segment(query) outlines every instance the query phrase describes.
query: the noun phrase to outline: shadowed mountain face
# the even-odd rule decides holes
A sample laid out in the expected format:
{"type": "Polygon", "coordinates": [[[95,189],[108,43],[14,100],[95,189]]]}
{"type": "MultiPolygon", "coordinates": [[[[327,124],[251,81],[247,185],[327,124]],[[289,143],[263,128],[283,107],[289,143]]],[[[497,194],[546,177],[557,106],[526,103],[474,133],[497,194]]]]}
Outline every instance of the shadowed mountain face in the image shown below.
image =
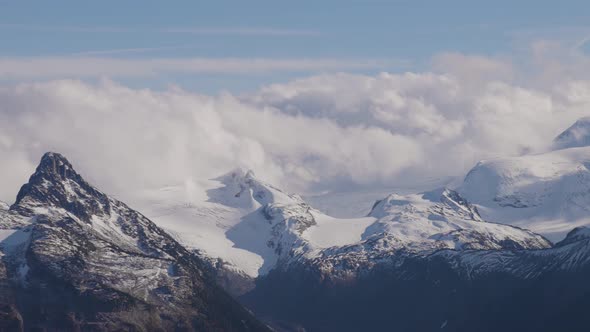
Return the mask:
{"type": "Polygon", "coordinates": [[[263,331],[268,329],[215,284],[204,263],[149,220],[123,203],[109,197],[86,182],[62,155],[47,152],[43,157],[36,171],[21,189],[14,204],[7,210],[0,210],[0,225],[2,260],[0,267],[0,327],[9,330],[31,330],[40,329],[60,331],[67,330],[96,331],[128,330],[135,331],[205,330],[210,331],[263,331]]]}
{"type": "Polygon", "coordinates": [[[590,276],[590,231],[585,228],[578,228],[569,233],[566,239],[549,249],[533,250],[442,250],[424,257],[399,254],[384,258],[377,264],[354,279],[336,281],[310,266],[292,266],[286,270],[276,270],[259,280],[255,289],[242,298],[263,317],[270,317],[277,324],[292,327],[302,327],[309,331],[356,331],[363,330],[388,331],[586,331],[590,320],[585,311],[590,304],[590,286],[587,281],[590,276]]]}

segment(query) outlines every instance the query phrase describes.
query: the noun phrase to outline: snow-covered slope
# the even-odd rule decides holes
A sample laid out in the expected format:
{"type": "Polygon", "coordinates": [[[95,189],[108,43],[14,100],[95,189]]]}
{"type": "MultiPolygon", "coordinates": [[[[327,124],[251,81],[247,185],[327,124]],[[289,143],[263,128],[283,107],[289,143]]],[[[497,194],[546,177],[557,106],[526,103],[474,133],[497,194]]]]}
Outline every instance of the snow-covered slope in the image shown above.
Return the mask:
{"type": "Polygon", "coordinates": [[[441,249],[486,249],[545,248],[551,246],[546,240],[532,232],[504,225],[491,223],[483,221],[477,209],[454,191],[446,188],[442,188],[427,193],[401,196],[393,194],[381,201],[377,202],[370,215],[379,219],[364,233],[367,238],[377,234],[385,233],[395,238],[406,250],[413,249],[417,251],[441,249]]]}
{"type": "Polygon", "coordinates": [[[364,230],[375,219],[371,218],[352,219],[344,221],[327,216],[312,208],[296,195],[291,195],[257,179],[251,171],[238,169],[213,180],[199,182],[197,187],[190,184],[144,192],[136,203],[151,218],[189,248],[198,250],[208,257],[223,259],[227,267],[252,277],[265,274],[272,269],[283,254],[295,246],[312,246],[318,248],[349,244],[359,240],[364,230]],[[202,195],[189,193],[192,187],[205,188],[206,193],[202,195]],[[314,227],[302,235],[311,225],[322,225],[321,229],[314,227]]]}
{"type": "Polygon", "coordinates": [[[471,251],[463,253],[444,251],[439,252],[428,258],[433,259],[442,257],[450,263],[457,272],[470,279],[495,273],[509,274],[520,279],[534,279],[544,274],[569,272],[570,274],[590,267],[590,229],[585,227],[578,227],[568,233],[564,240],[557,243],[554,247],[544,250],[508,251],[471,251]]]}
{"type": "Polygon", "coordinates": [[[575,147],[579,147],[590,146],[590,117],[585,117],[578,120],[571,126],[559,135],[554,139],[553,144],[555,149],[563,149],[575,147]]]}
{"type": "Polygon", "coordinates": [[[172,187],[146,193],[143,201],[138,203],[149,217],[176,237],[188,247],[192,248],[213,259],[220,259],[226,263],[226,267],[253,277],[264,275],[277,266],[283,267],[292,264],[311,264],[319,259],[326,263],[333,257],[342,257],[354,252],[356,260],[369,267],[377,256],[391,255],[401,250],[415,254],[425,254],[444,248],[459,250],[468,249],[544,248],[550,245],[545,239],[533,233],[504,225],[486,223],[479,216],[477,210],[452,190],[442,189],[421,194],[390,195],[376,203],[368,216],[355,218],[334,218],[312,208],[298,196],[288,194],[259,180],[249,171],[237,170],[226,175],[199,185],[207,185],[206,195],[186,195],[188,187],[172,187]]]}
{"type": "Polygon", "coordinates": [[[304,203],[299,196],[287,194],[256,179],[252,172],[238,169],[216,179],[200,182],[196,185],[190,181],[182,186],[174,186],[142,193],[135,203],[148,216],[189,248],[197,250],[212,258],[221,258],[231,268],[253,277],[267,272],[277,260],[277,253],[267,244],[273,236],[273,226],[269,221],[261,208],[270,205],[291,205],[296,206],[304,203]],[[194,192],[194,187],[204,188],[206,193],[194,192]]]}
{"type": "Polygon", "coordinates": [[[574,227],[590,224],[590,147],[580,147],[553,151],[541,154],[491,160],[479,162],[468,174],[458,191],[471,202],[477,205],[482,216],[487,220],[502,223],[506,223],[530,229],[555,241],[562,239],[574,227]]]}
{"type": "Polygon", "coordinates": [[[420,194],[402,195],[392,194],[382,200],[376,202],[369,216],[375,220],[367,227],[361,236],[361,240],[353,244],[327,248],[318,252],[317,257],[305,257],[307,260],[297,260],[298,265],[311,266],[320,274],[327,278],[339,280],[353,278],[360,274],[368,272],[374,267],[385,262],[396,265],[411,257],[425,257],[440,250],[449,249],[454,251],[475,250],[503,250],[542,249],[551,247],[551,243],[541,236],[526,230],[506,225],[484,222],[479,215],[477,209],[460,196],[457,192],[444,188],[420,194]]]}

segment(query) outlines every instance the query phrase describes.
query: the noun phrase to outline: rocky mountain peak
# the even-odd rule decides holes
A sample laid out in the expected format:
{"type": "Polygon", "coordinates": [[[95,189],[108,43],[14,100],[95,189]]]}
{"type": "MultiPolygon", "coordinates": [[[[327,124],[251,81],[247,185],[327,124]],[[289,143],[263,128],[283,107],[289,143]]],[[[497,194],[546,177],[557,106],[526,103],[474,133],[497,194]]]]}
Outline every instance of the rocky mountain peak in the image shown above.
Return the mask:
{"type": "MultiPolygon", "coordinates": [[[[4,232],[11,235],[1,243],[0,279],[3,303],[11,306],[11,313],[22,327],[8,330],[28,330],[32,329],[68,331],[73,330],[111,331],[116,330],[151,331],[243,331],[265,331],[269,330],[216,285],[207,263],[189,251],[162,229],[138,212],[130,208],[124,203],[109,197],[85,181],[74,169],[66,158],[56,153],[45,153],[35,172],[20,190],[15,204],[7,211],[0,210],[0,222],[4,232]],[[26,220],[27,224],[23,227],[19,220],[26,220]]],[[[0,314],[0,326],[6,326],[0,314]]]]}
{"type": "Polygon", "coordinates": [[[11,208],[25,215],[34,215],[37,209],[61,208],[76,215],[82,219],[86,219],[92,214],[97,214],[104,211],[108,201],[107,196],[96,189],[82,178],[74,169],[71,163],[62,154],[51,152],[44,154],[36,170],[26,183],[20,189],[15,202],[11,208]]]}
{"type": "Polygon", "coordinates": [[[38,164],[37,172],[43,172],[49,174],[54,174],[63,178],[67,177],[68,172],[73,172],[73,168],[70,162],[62,155],[58,153],[52,152],[47,152],[42,156],[39,166],[38,164]]]}

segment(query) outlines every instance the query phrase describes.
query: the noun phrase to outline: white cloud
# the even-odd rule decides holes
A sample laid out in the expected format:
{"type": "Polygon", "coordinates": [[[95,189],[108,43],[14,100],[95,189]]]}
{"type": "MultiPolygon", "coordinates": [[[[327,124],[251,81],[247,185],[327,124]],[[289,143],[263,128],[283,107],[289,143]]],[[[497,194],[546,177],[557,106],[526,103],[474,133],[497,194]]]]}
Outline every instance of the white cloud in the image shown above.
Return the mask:
{"type": "Polygon", "coordinates": [[[24,182],[43,152],[50,150],[64,153],[94,182],[112,192],[123,193],[128,190],[181,183],[188,178],[212,178],[237,166],[252,168],[268,179],[295,189],[303,189],[312,183],[342,179],[363,182],[367,180],[385,180],[422,158],[420,148],[410,139],[379,128],[366,128],[362,125],[343,127],[327,120],[317,120],[306,117],[286,115],[276,110],[262,110],[246,105],[230,95],[215,97],[191,94],[180,90],[161,92],[130,89],[107,80],[95,86],[77,81],[54,81],[46,83],[18,85],[0,88],[0,152],[6,159],[0,166],[4,186],[0,189],[3,200],[14,198],[18,184],[24,182]],[[387,153],[394,150],[403,153],[403,158],[387,153]],[[375,163],[388,166],[377,168],[375,163]]]}
{"type": "MultiPolygon", "coordinates": [[[[87,178],[112,193],[121,194],[143,188],[182,183],[189,179],[214,177],[237,166],[253,168],[260,177],[295,192],[355,186],[385,186],[451,175],[460,177],[479,159],[541,151],[548,147],[553,137],[590,110],[590,78],[579,72],[576,77],[541,74],[545,81],[530,79],[530,84],[523,84],[527,72],[516,68],[515,62],[462,55],[447,56],[445,61],[440,61],[436,72],[368,75],[330,74],[308,77],[282,84],[271,84],[249,95],[237,96],[229,94],[210,96],[191,93],[175,88],[165,91],[129,88],[108,80],[93,84],[70,80],[3,85],[0,89],[0,152],[2,156],[0,198],[12,201],[20,184],[24,183],[43,152],[50,150],[64,153],[87,178]],[[481,69],[482,76],[472,76],[455,62],[481,69]],[[497,71],[501,74],[493,77],[485,76],[497,71]]],[[[32,69],[23,67],[16,71],[53,70],[38,63],[32,69]]],[[[65,64],[73,72],[88,70],[80,64],[65,64]]],[[[136,69],[121,62],[121,70],[145,72],[145,68],[136,69]]],[[[552,55],[550,63],[559,64],[558,57],[552,55]]],[[[577,61],[588,61],[581,55],[576,55],[577,61]]],[[[569,69],[572,63],[560,64],[569,69]]],[[[552,74],[564,71],[551,69],[552,74]]]]}

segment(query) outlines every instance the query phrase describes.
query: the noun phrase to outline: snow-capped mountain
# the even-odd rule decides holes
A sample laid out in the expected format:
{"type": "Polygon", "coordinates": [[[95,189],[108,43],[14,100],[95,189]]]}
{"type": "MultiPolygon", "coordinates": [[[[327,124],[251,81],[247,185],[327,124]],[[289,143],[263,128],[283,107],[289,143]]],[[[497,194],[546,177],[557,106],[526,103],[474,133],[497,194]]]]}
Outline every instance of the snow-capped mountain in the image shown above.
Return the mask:
{"type": "Polygon", "coordinates": [[[2,324],[10,330],[87,330],[100,331],[123,330],[266,330],[265,326],[260,323],[215,284],[207,269],[207,265],[148,219],[123,203],[104,194],[85,181],[64,157],[55,153],[46,153],[35,172],[21,189],[13,205],[0,211],[2,264],[1,273],[2,324]]]}
{"type": "MultiPolygon", "coordinates": [[[[360,235],[360,240],[350,244],[317,249],[312,255],[306,255],[298,260],[298,264],[316,269],[317,273],[328,279],[350,279],[367,272],[384,261],[394,264],[398,264],[408,257],[423,257],[444,249],[459,251],[470,250],[512,250],[549,248],[552,244],[543,237],[529,231],[505,225],[489,223],[482,220],[476,208],[463,199],[457,192],[444,188],[420,194],[408,195],[391,194],[384,199],[376,202],[369,216],[371,222],[360,235]]],[[[322,228],[322,223],[309,227],[309,232],[322,228]]],[[[346,219],[341,219],[339,223],[346,223],[346,219]]]]}
{"type": "MultiPolygon", "coordinates": [[[[251,277],[267,273],[274,265],[279,257],[279,252],[285,244],[281,244],[280,237],[287,237],[288,229],[279,230],[282,226],[276,224],[281,217],[288,218],[289,214],[297,214],[304,218],[313,218],[305,212],[310,209],[298,196],[286,194],[280,190],[258,180],[252,172],[238,169],[216,179],[200,182],[198,188],[205,188],[205,193],[195,193],[191,181],[182,186],[173,186],[157,190],[144,192],[135,202],[148,216],[190,249],[197,250],[207,257],[222,259],[226,267],[251,277]]],[[[294,226],[292,230],[301,229],[305,226],[294,226]]]]}
{"type": "MultiPolygon", "coordinates": [[[[585,227],[571,228],[589,223],[590,173],[590,146],[564,148],[541,154],[482,161],[473,168],[456,190],[441,189],[418,194],[389,195],[375,204],[367,217],[372,219],[356,243],[317,250],[317,256],[303,256],[271,271],[258,282],[256,288],[244,296],[244,300],[260,313],[314,330],[354,331],[358,330],[451,331],[552,331],[556,330],[585,331],[590,321],[584,310],[590,305],[590,287],[586,281],[590,276],[590,230],[585,227]],[[542,237],[522,228],[507,227],[504,222],[531,228],[552,237],[557,243],[553,245],[542,237]]],[[[307,229],[321,228],[321,222],[307,229]]]]}
{"type": "Polygon", "coordinates": [[[553,151],[541,154],[481,161],[468,173],[458,191],[471,202],[476,204],[482,216],[487,220],[514,225],[530,229],[555,241],[561,240],[567,232],[575,227],[590,224],[590,147],[580,147],[553,151]]]}
{"type": "MultiPolygon", "coordinates": [[[[590,144],[590,116],[580,119],[553,140],[553,151],[512,157],[500,157],[479,162],[463,178],[435,180],[447,187],[453,189],[477,207],[480,214],[487,221],[525,228],[540,234],[555,242],[562,240],[569,231],[576,227],[590,225],[590,197],[589,193],[590,144]]],[[[382,188],[357,192],[331,193],[308,197],[312,205],[325,212],[334,213],[341,217],[354,216],[368,213],[370,200],[384,194],[382,188]]],[[[409,188],[405,187],[389,189],[393,191],[408,194],[420,192],[412,188],[420,188],[427,191],[422,185],[417,184],[409,188]]]]}
{"type": "Polygon", "coordinates": [[[370,268],[385,257],[397,255],[402,252],[412,255],[426,255],[440,249],[464,250],[469,249],[536,249],[549,247],[550,243],[540,236],[528,231],[509,226],[489,223],[481,219],[477,210],[456,192],[448,189],[441,189],[420,194],[402,195],[392,194],[376,203],[368,216],[359,218],[333,218],[311,207],[297,195],[290,195],[257,179],[251,171],[237,170],[209,182],[206,196],[188,202],[182,200],[186,193],[186,187],[171,187],[158,191],[150,192],[146,195],[149,199],[140,204],[151,219],[177,237],[185,246],[197,250],[206,257],[223,262],[225,268],[252,278],[266,275],[274,268],[286,269],[290,264],[312,266],[332,277],[346,277],[370,268]],[[341,268],[346,260],[346,266],[355,266],[355,269],[341,268]]]}

